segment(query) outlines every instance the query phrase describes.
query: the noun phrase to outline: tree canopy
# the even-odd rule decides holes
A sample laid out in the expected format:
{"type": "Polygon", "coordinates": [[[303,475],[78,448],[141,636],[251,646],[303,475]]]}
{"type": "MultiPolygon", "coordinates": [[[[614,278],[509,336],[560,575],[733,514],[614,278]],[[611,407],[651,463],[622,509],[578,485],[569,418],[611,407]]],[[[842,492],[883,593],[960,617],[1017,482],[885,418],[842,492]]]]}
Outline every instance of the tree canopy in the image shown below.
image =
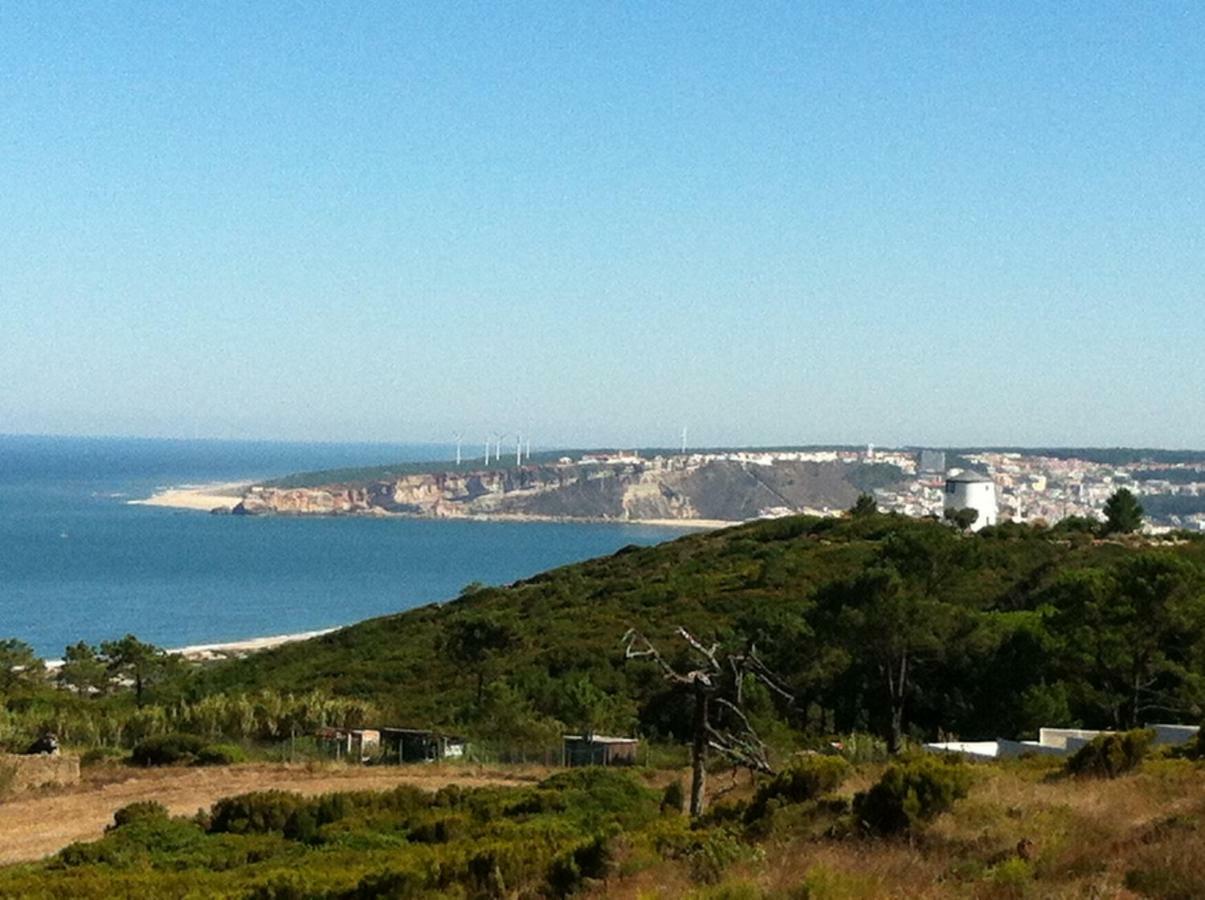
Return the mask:
{"type": "Polygon", "coordinates": [[[1104,529],[1105,533],[1111,534],[1118,533],[1130,533],[1140,530],[1142,526],[1144,511],[1142,506],[1132,492],[1125,488],[1120,488],[1111,495],[1107,501],[1104,508],[1106,519],[1104,529]]]}

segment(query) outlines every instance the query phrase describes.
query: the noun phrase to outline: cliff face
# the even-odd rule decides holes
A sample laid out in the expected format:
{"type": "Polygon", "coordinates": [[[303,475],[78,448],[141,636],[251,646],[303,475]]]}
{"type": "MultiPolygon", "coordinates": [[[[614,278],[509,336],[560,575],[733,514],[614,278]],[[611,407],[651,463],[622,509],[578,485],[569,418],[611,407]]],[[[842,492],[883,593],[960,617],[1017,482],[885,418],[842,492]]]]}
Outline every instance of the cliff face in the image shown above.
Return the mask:
{"type": "Polygon", "coordinates": [[[685,459],[598,464],[539,464],[490,470],[429,472],[362,484],[299,488],[252,487],[234,511],[241,514],[338,515],[402,514],[438,518],[502,515],[615,520],[707,518],[734,521],[754,518],[768,510],[840,509],[851,505],[859,492],[847,478],[852,466],[843,463],[777,462],[773,465],[758,465],[728,460],[713,460],[692,464],[685,459]]]}

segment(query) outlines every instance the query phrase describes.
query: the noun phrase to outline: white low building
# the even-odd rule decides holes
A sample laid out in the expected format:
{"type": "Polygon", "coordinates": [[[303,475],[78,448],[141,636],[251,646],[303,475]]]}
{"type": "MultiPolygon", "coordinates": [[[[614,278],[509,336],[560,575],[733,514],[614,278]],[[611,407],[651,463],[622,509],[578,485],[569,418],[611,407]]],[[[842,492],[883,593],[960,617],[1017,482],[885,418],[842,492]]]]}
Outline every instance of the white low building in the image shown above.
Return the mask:
{"type": "Polygon", "coordinates": [[[973,509],[978,515],[971,527],[971,531],[977,531],[985,527],[996,525],[998,520],[998,509],[995,484],[991,478],[972,471],[964,471],[958,474],[947,477],[945,483],[943,506],[945,510],[954,510],[973,509]]]}
{"type": "MultiPolygon", "coordinates": [[[[1048,755],[1067,756],[1074,753],[1098,736],[1115,732],[1079,729],[1051,728],[1040,728],[1038,741],[1020,741],[1004,739],[985,741],[950,741],[927,743],[923,746],[929,752],[955,754],[969,758],[982,760],[1015,758],[1024,755],[1048,755]]],[[[1154,724],[1146,727],[1154,731],[1153,745],[1160,746],[1183,744],[1195,738],[1199,731],[1199,726],[1171,724],[1154,724]]]]}

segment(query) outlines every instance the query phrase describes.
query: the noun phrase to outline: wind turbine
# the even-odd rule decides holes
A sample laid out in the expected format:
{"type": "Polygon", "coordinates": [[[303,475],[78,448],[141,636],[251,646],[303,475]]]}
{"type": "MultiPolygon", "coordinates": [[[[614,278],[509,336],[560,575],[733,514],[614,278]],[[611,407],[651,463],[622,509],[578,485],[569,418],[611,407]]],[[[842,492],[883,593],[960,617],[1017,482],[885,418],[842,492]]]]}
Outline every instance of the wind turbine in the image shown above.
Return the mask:
{"type": "Polygon", "coordinates": [[[453,435],[456,443],[456,466],[460,468],[462,461],[462,433],[458,432],[453,435]]]}
{"type": "Polygon", "coordinates": [[[487,435],[485,443],[484,465],[488,467],[490,459],[490,453],[491,445],[489,436],[487,435]]]}
{"type": "Polygon", "coordinates": [[[516,434],[516,466],[520,466],[522,463],[522,457],[523,443],[521,434],[516,434]]]}
{"type": "Polygon", "coordinates": [[[687,434],[688,430],[686,425],[683,425],[681,433],[681,453],[685,456],[687,448],[687,434]]]}

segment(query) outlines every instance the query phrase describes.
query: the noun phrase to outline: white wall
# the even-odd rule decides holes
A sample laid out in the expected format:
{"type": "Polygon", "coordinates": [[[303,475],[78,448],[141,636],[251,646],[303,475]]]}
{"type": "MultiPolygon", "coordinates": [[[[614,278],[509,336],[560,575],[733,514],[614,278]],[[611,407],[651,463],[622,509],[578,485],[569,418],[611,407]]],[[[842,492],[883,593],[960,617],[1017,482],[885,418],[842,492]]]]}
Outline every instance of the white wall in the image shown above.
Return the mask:
{"type": "Polygon", "coordinates": [[[998,518],[998,510],[994,482],[954,482],[948,482],[943,497],[943,508],[959,510],[966,508],[975,509],[978,513],[978,517],[971,527],[971,531],[977,531],[985,527],[997,524],[998,518]]]}

